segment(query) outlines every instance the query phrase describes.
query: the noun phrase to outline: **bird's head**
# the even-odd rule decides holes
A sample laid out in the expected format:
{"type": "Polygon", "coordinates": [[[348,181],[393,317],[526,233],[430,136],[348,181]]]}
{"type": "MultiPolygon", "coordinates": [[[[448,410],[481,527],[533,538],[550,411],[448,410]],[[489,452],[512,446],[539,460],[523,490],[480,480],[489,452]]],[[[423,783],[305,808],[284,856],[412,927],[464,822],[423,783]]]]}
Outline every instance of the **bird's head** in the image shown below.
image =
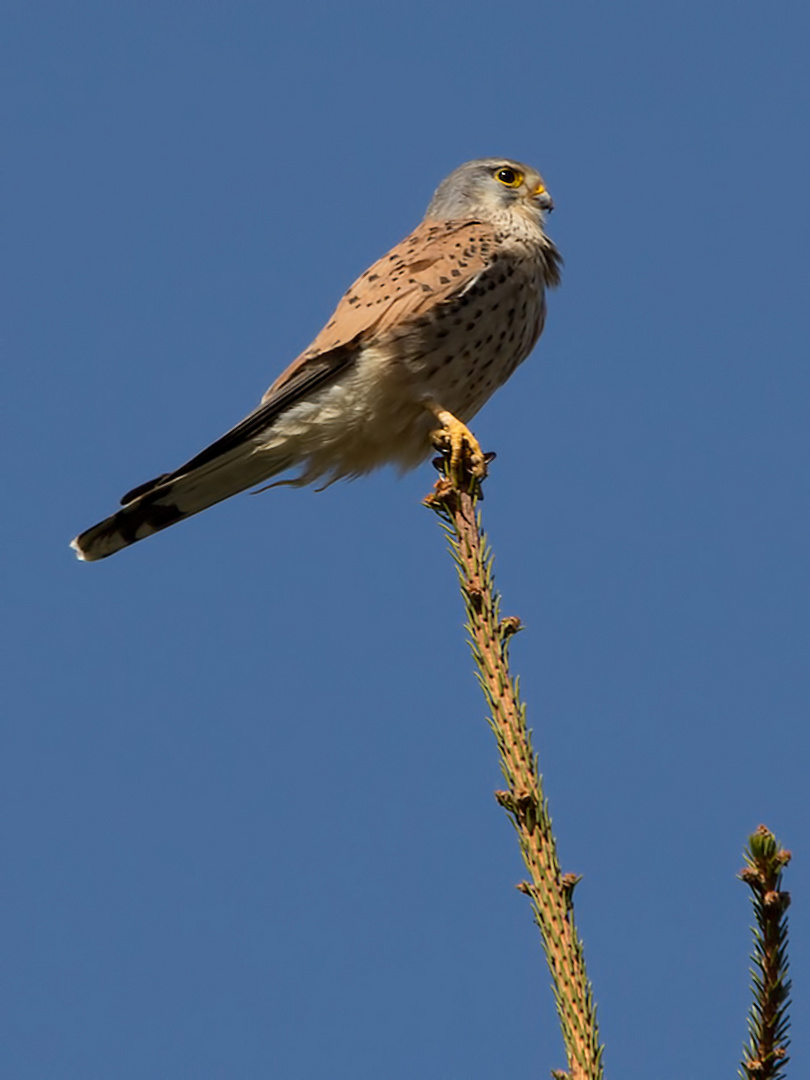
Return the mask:
{"type": "Polygon", "coordinates": [[[544,215],[553,208],[552,200],[539,173],[527,165],[506,158],[486,158],[467,162],[456,169],[439,185],[425,215],[429,219],[444,220],[471,217],[495,223],[514,212],[541,227],[544,215]]]}

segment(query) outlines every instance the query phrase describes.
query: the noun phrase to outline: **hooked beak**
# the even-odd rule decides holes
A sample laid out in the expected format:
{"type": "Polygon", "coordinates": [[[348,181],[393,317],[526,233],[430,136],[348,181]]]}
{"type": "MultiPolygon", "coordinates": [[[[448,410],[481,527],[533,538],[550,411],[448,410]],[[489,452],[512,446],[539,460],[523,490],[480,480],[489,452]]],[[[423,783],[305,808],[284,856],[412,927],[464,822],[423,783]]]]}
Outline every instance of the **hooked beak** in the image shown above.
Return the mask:
{"type": "Polygon", "coordinates": [[[542,210],[547,212],[551,212],[554,206],[552,198],[542,183],[540,183],[535,190],[531,192],[531,197],[542,210]]]}

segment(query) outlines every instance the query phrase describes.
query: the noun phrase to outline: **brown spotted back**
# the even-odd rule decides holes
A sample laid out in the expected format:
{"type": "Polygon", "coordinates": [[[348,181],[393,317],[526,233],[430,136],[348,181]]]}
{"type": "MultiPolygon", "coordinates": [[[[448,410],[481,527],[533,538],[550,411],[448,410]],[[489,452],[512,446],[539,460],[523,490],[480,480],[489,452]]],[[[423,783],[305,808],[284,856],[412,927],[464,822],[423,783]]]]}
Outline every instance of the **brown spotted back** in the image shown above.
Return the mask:
{"type": "Polygon", "coordinates": [[[399,329],[439,302],[462,289],[488,266],[495,243],[494,227],[474,222],[434,222],[424,221],[416,230],[368,269],[350,288],[339,303],[332,317],[312,343],[275,381],[264,396],[264,402],[282,388],[301,366],[313,357],[362,338],[364,342],[382,335],[393,326],[399,329]]]}

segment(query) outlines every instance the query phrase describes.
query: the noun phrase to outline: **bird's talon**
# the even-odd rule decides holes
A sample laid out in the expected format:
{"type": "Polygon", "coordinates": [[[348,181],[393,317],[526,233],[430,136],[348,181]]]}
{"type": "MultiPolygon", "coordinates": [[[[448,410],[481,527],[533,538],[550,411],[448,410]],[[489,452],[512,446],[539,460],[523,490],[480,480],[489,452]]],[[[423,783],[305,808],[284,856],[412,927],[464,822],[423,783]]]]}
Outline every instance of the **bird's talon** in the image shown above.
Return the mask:
{"type": "Polygon", "coordinates": [[[486,477],[488,456],[484,454],[476,438],[463,423],[449,413],[443,412],[440,417],[443,426],[431,434],[434,446],[449,458],[448,473],[455,483],[461,485],[466,475],[479,482],[486,477]]]}

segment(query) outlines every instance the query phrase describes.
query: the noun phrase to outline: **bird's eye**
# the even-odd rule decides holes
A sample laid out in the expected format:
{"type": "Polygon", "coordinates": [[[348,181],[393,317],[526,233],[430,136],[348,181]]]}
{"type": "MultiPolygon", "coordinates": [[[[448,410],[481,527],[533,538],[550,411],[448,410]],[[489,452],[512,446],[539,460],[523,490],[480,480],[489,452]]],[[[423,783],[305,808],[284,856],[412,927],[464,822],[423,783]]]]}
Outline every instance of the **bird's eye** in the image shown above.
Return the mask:
{"type": "Polygon", "coordinates": [[[508,187],[513,188],[519,187],[522,183],[524,178],[523,174],[519,171],[509,167],[503,167],[495,171],[494,176],[498,181],[508,187]]]}

